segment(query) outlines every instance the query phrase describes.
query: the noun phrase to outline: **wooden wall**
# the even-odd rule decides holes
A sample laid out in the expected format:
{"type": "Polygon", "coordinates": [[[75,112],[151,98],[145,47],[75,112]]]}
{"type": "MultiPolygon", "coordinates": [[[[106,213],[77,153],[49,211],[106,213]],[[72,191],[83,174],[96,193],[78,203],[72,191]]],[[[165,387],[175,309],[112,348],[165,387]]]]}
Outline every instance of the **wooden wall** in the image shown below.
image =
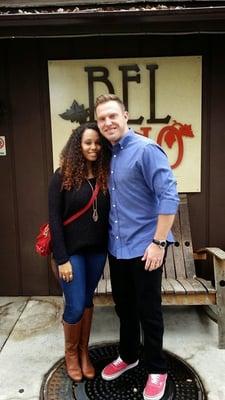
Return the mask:
{"type": "Polygon", "coordinates": [[[58,294],[59,290],[50,271],[47,260],[37,256],[34,251],[34,238],[41,223],[47,221],[47,194],[48,180],[52,170],[51,134],[48,87],[47,59],[53,59],[123,57],[141,57],[183,55],[203,55],[202,163],[202,192],[189,195],[192,231],[194,248],[210,245],[225,248],[225,237],[223,231],[225,224],[224,202],[225,194],[224,178],[225,174],[224,152],[225,146],[225,114],[224,110],[225,98],[225,55],[223,51],[225,36],[219,36],[161,36],[142,36],[95,38],[59,39],[37,39],[5,40],[0,42],[0,104],[4,105],[6,112],[0,116],[0,136],[5,134],[7,141],[7,157],[0,157],[0,180],[1,184],[0,199],[0,295],[39,295],[58,294]]]}

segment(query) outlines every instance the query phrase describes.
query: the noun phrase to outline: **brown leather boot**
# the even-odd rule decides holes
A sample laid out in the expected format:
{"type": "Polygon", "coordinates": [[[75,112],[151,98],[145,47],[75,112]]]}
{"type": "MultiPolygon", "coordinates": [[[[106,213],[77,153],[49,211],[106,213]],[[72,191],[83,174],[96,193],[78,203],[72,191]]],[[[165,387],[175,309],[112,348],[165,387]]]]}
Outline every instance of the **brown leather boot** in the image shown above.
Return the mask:
{"type": "Polygon", "coordinates": [[[63,322],[65,341],[65,357],[67,372],[71,379],[79,383],[82,379],[82,373],[79,361],[78,350],[78,346],[80,338],[81,328],[81,321],[75,324],[69,324],[64,321],[63,322]]]}
{"type": "Polygon", "coordinates": [[[93,307],[89,308],[86,308],[83,315],[81,322],[81,332],[79,346],[79,353],[81,365],[82,372],[84,377],[88,379],[93,379],[95,375],[95,370],[90,360],[88,352],[88,346],[90,334],[92,320],[93,312],[93,307]]]}

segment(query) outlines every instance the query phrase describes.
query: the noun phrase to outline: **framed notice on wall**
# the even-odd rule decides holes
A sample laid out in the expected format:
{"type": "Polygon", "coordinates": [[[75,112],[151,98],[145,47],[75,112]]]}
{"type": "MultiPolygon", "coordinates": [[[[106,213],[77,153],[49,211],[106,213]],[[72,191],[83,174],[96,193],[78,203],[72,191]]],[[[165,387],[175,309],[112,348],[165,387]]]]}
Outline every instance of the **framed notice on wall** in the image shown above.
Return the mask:
{"type": "Polygon", "coordinates": [[[179,192],[199,192],[201,188],[201,113],[202,95],[201,91],[202,73],[202,56],[188,56],[184,57],[173,57],[79,60],[62,60],[48,61],[52,133],[52,139],[54,168],[58,167],[60,152],[73,129],[83,122],[94,119],[94,103],[97,96],[106,93],[115,93],[123,100],[129,113],[129,125],[142,135],[150,137],[162,146],[168,156],[170,164],[177,179],[179,192]]]}

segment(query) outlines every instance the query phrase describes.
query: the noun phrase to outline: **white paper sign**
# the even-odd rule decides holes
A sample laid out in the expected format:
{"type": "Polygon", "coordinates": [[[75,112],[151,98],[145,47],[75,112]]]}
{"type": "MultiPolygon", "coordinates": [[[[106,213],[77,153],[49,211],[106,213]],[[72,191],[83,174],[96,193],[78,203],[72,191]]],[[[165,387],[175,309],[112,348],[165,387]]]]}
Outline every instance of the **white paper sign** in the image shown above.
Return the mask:
{"type": "Polygon", "coordinates": [[[0,156],[5,156],[6,154],[6,145],[5,136],[0,136],[0,156]]]}

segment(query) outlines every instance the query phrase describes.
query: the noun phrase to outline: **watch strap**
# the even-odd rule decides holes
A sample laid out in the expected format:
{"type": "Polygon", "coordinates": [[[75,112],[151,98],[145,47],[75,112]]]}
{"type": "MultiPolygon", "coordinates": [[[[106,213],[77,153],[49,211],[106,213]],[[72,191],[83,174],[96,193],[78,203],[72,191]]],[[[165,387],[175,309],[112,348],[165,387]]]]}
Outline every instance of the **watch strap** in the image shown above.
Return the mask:
{"type": "Polygon", "coordinates": [[[166,240],[161,240],[153,239],[152,242],[153,243],[157,245],[162,248],[165,248],[166,246],[166,240]]]}

